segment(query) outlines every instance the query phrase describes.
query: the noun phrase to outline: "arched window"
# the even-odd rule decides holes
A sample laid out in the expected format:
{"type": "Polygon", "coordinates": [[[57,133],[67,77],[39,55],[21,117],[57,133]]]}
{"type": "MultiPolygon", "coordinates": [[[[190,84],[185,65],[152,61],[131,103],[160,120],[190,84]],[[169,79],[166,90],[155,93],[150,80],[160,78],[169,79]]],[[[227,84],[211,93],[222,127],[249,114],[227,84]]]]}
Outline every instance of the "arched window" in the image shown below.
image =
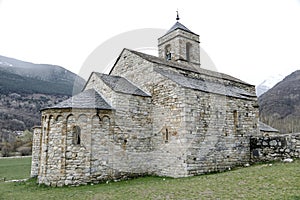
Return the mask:
{"type": "Polygon", "coordinates": [[[169,44],[165,46],[165,56],[166,60],[171,60],[171,48],[170,44],[169,44]]]}
{"type": "Polygon", "coordinates": [[[79,145],[81,142],[81,130],[79,126],[74,126],[72,131],[73,135],[73,144],[75,145],[79,145]]]}
{"type": "Polygon", "coordinates": [[[186,43],[186,59],[189,63],[190,59],[191,48],[193,46],[189,43],[186,43]]]}

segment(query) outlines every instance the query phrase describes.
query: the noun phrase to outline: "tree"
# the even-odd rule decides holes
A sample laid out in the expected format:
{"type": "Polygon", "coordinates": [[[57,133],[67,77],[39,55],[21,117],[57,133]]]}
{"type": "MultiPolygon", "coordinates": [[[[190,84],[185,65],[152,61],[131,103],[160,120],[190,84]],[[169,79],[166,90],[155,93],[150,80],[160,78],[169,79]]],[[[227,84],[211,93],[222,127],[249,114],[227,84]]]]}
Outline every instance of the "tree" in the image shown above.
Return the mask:
{"type": "Polygon", "coordinates": [[[11,145],[8,143],[6,142],[2,144],[2,147],[1,152],[3,157],[8,157],[10,154],[12,150],[11,145]]]}

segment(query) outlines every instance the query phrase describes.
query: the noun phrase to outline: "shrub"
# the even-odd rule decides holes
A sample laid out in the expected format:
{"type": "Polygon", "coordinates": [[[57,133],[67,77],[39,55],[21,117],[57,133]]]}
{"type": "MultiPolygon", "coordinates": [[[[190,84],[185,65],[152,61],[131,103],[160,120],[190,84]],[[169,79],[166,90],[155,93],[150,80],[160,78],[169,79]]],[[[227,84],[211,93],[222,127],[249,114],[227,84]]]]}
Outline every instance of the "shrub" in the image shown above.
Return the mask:
{"type": "Polygon", "coordinates": [[[12,152],[12,148],[10,144],[8,143],[3,143],[2,145],[1,152],[3,157],[9,157],[10,153],[12,152]]]}
{"type": "Polygon", "coordinates": [[[29,147],[21,146],[23,147],[19,147],[17,150],[21,155],[22,156],[26,156],[31,155],[32,151],[30,147],[29,147]]]}

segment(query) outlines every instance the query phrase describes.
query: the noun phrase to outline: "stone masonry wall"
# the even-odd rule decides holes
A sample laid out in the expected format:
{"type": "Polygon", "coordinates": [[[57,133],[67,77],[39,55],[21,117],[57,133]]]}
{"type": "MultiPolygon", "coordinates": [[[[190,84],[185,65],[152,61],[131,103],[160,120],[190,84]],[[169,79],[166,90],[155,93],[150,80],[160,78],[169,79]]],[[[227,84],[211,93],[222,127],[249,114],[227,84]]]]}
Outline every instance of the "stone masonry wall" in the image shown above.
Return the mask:
{"type": "Polygon", "coordinates": [[[231,167],[244,164],[250,162],[250,154],[249,156],[250,146],[249,139],[251,135],[257,135],[258,130],[257,123],[257,108],[253,107],[255,101],[239,99],[218,95],[191,90],[186,90],[186,114],[186,131],[189,147],[187,154],[187,162],[189,174],[200,174],[215,171],[222,171],[231,167]]]}
{"type": "Polygon", "coordinates": [[[153,71],[154,64],[149,62],[134,54],[126,50],[125,50],[119,59],[117,64],[112,71],[111,74],[125,77],[133,83],[152,95],[152,116],[153,130],[151,139],[152,151],[147,155],[151,155],[150,161],[150,173],[163,176],[167,176],[178,177],[187,175],[185,160],[185,158],[180,156],[179,151],[185,152],[184,138],[183,131],[185,126],[183,121],[184,115],[184,110],[182,102],[184,101],[183,92],[184,92],[183,88],[167,78],[153,71]]]}
{"type": "MultiPolygon", "coordinates": [[[[185,98],[185,129],[187,137],[187,143],[189,147],[187,154],[187,169],[191,175],[200,174],[215,171],[221,171],[237,165],[241,165],[250,162],[250,136],[255,136],[259,135],[258,125],[258,110],[256,97],[250,97],[247,99],[243,99],[215,94],[198,91],[190,89],[186,89],[184,94],[185,98]]],[[[219,76],[209,76],[192,72],[177,70],[178,72],[182,73],[191,78],[200,79],[210,82],[218,83],[223,86],[226,91],[226,85],[233,87],[239,88],[250,93],[255,93],[255,87],[241,82],[224,79],[221,74],[219,76]]]]}
{"type": "MultiPolygon", "coordinates": [[[[39,183],[43,183],[47,185],[55,186],[70,185],[70,184],[75,185],[89,182],[95,178],[91,172],[94,170],[91,166],[92,154],[91,156],[92,148],[92,139],[100,139],[95,135],[103,135],[99,138],[105,138],[105,134],[110,135],[111,126],[110,121],[114,121],[110,111],[103,110],[99,111],[92,109],[83,109],[79,110],[73,109],[52,109],[43,111],[42,116],[42,138],[41,153],[38,179],[39,183]],[[74,144],[74,127],[78,125],[80,132],[80,140],[79,144],[74,144]],[[96,126],[92,120],[98,117],[98,129],[92,129],[92,126],[96,126]]],[[[100,140],[95,143],[99,144],[100,140]]],[[[99,152],[100,156],[103,152],[99,152]]]]}
{"type": "MultiPolygon", "coordinates": [[[[182,152],[186,152],[186,147],[185,143],[186,141],[184,131],[185,126],[184,121],[184,107],[182,102],[184,101],[184,89],[172,81],[163,77],[162,76],[161,80],[156,82],[153,87],[152,97],[153,101],[153,136],[152,140],[154,161],[152,166],[156,174],[162,176],[167,176],[178,177],[187,176],[185,157],[182,152]]],[[[157,73],[156,77],[160,77],[157,73]]]]}
{"type": "Polygon", "coordinates": [[[39,183],[54,186],[85,184],[89,182],[96,182],[149,174],[162,176],[181,177],[221,170],[250,161],[250,135],[258,136],[258,109],[256,103],[256,97],[241,99],[203,92],[181,86],[153,69],[162,67],[173,70],[192,78],[198,78],[213,82],[221,81],[221,82],[253,93],[255,88],[237,81],[224,80],[219,77],[203,75],[149,62],[125,49],[110,74],[122,76],[152,96],[145,97],[120,93],[114,91],[103,83],[96,74],[92,75],[85,89],[94,88],[112,105],[115,110],[73,109],[52,109],[44,110],[42,114],[41,143],[40,160],[38,168],[38,175],[39,183]],[[78,144],[74,143],[74,137],[76,130],[80,130],[80,140],[78,144]]]}
{"type": "Polygon", "coordinates": [[[151,173],[150,167],[152,156],[148,153],[151,151],[152,125],[152,110],[151,97],[145,97],[117,92],[114,91],[105,84],[96,74],[92,74],[86,86],[86,89],[94,88],[110,103],[115,110],[113,136],[108,147],[113,151],[110,161],[110,167],[124,176],[129,176],[135,174],[144,174],[151,173]]]}
{"type": "Polygon", "coordinates": [[[91,89],[95,89],[112,107],[115,107],[113,100],[114,99],[113,96],[115,92],[110,88],[98,77],[96,73],[92,73],[84,89],[85,90],[91,89]]]}
{"type": "Polygon", "coordinates": [[[151,148],[152,129],[152,113],[151,98],[133,95],[119,93],[115,93],[113,99],[113,104],[116,109],[115,114],[115,122],[113,134],[113,146],[114,148],[111,163],[112,167],[125,177],[151,173],[150,166],[152,161],[151,158],[151,154],[152,146],[151,148]]]}
{"type": "Polygon", "coordinates": [[[171,59],[175,61],[182,62],[189,62],[189,64],[193,64],[194,66],[199,67],[200,65],[200,51],[199,40],[199,36],[179,29],[176,30],[158,39],[158,45],[159,57],[165,59],[166,49],[169,45],[170,50],[172,54],[171,59]],[[189,59],[188,61],[186,49],[187,51],[186,45],[189,44],[190,46],[189,59]]]}
{"type": "Polygon", "coordinates": [[[33,129],[33,133],[32,150],[32,156],[31,173],[31,177],[35,177],[38,176],[39,165],[40,159],[40,150],[41,144],[42,128],[40,127],[34,127],[33,129]]]}
{"type": "Polygon", "coordinates": [[[125,78],[134,84],[147,93],[150,94],[152,93],[152,88],[155,77],[156,78],[153,74],[153,64],[142,58],[132,53],[126,49],[125,49],[120,56],[118,61],[111,71],[110,75],[120,76],[125,78]]]}
{"type": "Polygon", "coordinates": [[[289,134],[279,135],[281,134],[267,136],[255,137],[251,137],[251,156],[252,162],[261,162],[278,160],[282,160],[288,158],[300,158],[300,133],[292,133],[294,134],[289,134]]]}
{"type": "MultiPolygon", "coordinates": [[[[117,92],[114,91],[110,88],[94,73],[90,78],[87,84],[85,89],[93,88],[101,94],[112,106],[115,110],[115,124],[114,133],[118,138],[120,144],[123,144],[126,139],[126,144],[123,145],[127,146],[127,149],[131,147],[133,140],[128,140],[130,136],[130,138],[144,138],[147,142],[149,146],[150,142],[150,138],[152,137],[152,110],[151,97],[145,97],[117,92]]],[[[146,146],[140,146],[137,143],[134,148],[135,150],[144,151],[148,151],[148,147],[147,149],[146,146]]]]}
{"type": "Polygon", "coordinates": [[[256,96],[247,100],[206,93],[190,89],[183,88],[170,80],[153,71],[153,68],[157,67],[179,72],[184,74],[189,77],[202,79],[212,82],[221,82],[221,84],[228,84],[244,90],[251,93],[255,91],[254,86],[233,81],[214,76],[210,76],[167,67],[149,63],[144,61],[137,56],[125,51],[114,68],[111,74],[124,76],[134,83],[151,93],[153,105],[153,158],[153,169],[156,174],[176,177],[221,170],[250,161],[249,135],[258,135],[258,110],[256,102],[256,96]],[[129,68],[123,67],[140,59],[139,65],[131,66],[129,68]],[[141,71],[147,71],[147,77],[135,72],[139,70],[141,71]],[[237,124],[234,124],[234,114],[236,117],[237,124]],[[166,141],[166,135],[168,135],[168,141],[166,141]]]}

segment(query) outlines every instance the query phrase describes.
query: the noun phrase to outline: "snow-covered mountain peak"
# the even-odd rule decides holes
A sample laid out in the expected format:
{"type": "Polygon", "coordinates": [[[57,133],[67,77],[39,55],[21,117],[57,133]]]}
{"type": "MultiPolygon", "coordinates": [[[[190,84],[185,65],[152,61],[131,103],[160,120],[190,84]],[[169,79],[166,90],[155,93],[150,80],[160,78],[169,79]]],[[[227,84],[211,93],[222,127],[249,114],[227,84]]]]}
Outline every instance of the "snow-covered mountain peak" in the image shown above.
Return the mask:
{"type": "Polygon", "coordinates": [[[285,76],[281,74],[276,74],[278,75],[274,75],[270,76],[267,78],[261,83],[256,87],[256,93],[258,97],[270,89],[274,86],[279,82],[283,80],[285,76]]]}

